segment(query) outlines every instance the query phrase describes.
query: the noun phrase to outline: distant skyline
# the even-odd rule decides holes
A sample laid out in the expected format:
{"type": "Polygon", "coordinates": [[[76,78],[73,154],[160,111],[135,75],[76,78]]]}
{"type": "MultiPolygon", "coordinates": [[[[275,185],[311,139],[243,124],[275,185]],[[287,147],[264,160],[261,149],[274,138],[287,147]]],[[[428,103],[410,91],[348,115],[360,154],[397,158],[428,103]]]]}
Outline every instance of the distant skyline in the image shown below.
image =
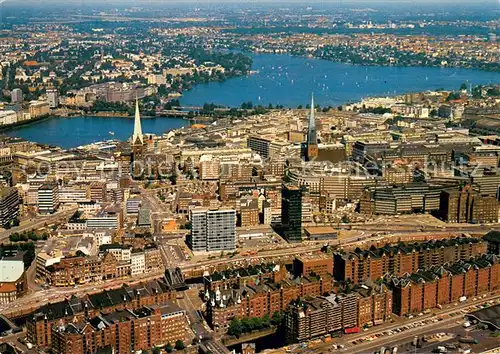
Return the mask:
{"type": "MultiPolygon", "coordinates": [[[[302,4],[305,6],[309,6],[325,4],[363,4],[384,5],[388,3],[394,4],[403,3],[410,3],[433,4],[438,6],[444,3],[458,3],[466,5],[491,4],[496,5],[500,8],[500,0],[411,0],[310,0],[306,1],[302,0],[247,0],[243,3],[238,0],[171,0],[167,1],[163,0],[107,0],[104,4],[142,5],[160,4],[165,5],[180,3],[190,3],[194,4],[199,3],[209,4],[226,3],[240,3],[244,5],[247,3],[284,3],[302,4]]],[[[40,4],[65,4],[69,5],[88,4],[94,3],[104,5],[102,0],[74,0],[68,3],[68,0],[0,0],[0,4],[4,3],[15,4],[31,4],[35,3],[40,4]]]]}

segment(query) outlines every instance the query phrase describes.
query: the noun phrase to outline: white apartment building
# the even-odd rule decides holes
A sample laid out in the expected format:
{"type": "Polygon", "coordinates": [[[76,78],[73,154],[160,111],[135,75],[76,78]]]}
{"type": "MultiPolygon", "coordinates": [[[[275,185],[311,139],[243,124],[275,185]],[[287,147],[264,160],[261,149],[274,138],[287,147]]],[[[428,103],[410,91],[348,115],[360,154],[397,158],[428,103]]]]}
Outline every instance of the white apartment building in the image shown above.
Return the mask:
{"type": "Polygon", "coordinates": [[[214,251],[233,250],[236,248],[236,210],[227,208],[214,209],[200,208],[194,208],[190,210],[191,232],[188,238],[188,243],[193,251],[205,251],[210,252],[214,251]]]}
{"type": "Polygon", "coordinates": [[[38,198],[37,202],[39,213],[43,214],[47,214],[54,213],[58,208],[60,203],[59,198],[59,193],[57,184],[53,183],[44,184],[38,188],[38,198]]]}
{"type": "Polygon", "coordinates": [[[75,203],[75,204],[81,202],[90,201],[90,200],[86,186],[77,185],[73,186],[62,187],[59,192],[60,203],[64,204],[69,202],[70,204],[75,203]]]}
{"type": "Polygon", "coordinates": [[[103,245],[100,249],[100,252],[103,253],[108,252],[112,254],[118,261],[122,261],[129,262],[131,261],[132,249],[132,248],[118,244],[111,244],[107,245],[103,245]]]}
{"type": "Polygon", "coordinates": [[[145,273],[145,253],[142,251],[135,251],[131,253],[131,276],[139,275],[145,273]]]}
{"type": "Polygon", "coordinates": [[[7,110],[3,111],[0,111],[0,125],[6,125],[16,123],[18,119],[17,113],[13,110],[7,110]]]}
{"type": "Polygon", "coordinates": [[[108,245],[112,243],[112,234],[109,230],[105,229],[103,230],[96,229],[92,230],[87,230],[87,231],[83,233],[83,237],[89,237],[93,238],[95,243],[96,243],[97,247],[99,247],[103,245],[108,245]]]}
{"type": "Polygon", "coordinates": [[[211,155],[203,155],[200,159],[200,164],[199,168],[200,174],[200,180],[216,180],[219,178],[220,164],[220,160],[217,158],[215,158],[211,155]]]}

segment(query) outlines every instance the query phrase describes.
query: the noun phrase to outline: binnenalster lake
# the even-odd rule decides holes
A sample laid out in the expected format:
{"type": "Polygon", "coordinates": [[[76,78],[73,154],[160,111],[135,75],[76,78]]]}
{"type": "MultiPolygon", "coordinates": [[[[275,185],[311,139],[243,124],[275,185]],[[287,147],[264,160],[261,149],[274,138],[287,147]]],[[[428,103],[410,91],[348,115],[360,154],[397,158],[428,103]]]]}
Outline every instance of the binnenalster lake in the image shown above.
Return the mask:
{"type": "MultiPolygon", "coordinates": [[[[187,106],[200,106],[206,103],[214,103],[238,108],[242,102],[252,101],[256,105],[280,104],[293,108],[309,103],[311,91],[315,93],[315,102],[322,106],[337,106],[349,101],[355,101],[367,96],[377,96],[438,89],[458,89],[463,82],[474,84],[500,83],[500,73],[454,68],[398,67],[357,66],[315,59],[271,54],[252,54],[254,62],[252,69],[259,72],[243,77],[233,78],[224,82],[215,82],[199,85],[184,93],[180,103],[187,106]]],[[[69,148],[112,138],[127,140],[133,132],[133,119],[125,118],[74,117],[75,118],[52,118],[25,126],[18,127],[5,132],[8,136],[16,136],[29,140],[69,148]]],[[[143,132],[158,134],[187,125],[190,122],[177,118],[153,118],[143,120],[143,132]]]]}
{"type": "MultiPolygon", "coordinates": [[[[93,117],[85,116],[83,117],[59,118],[50,118],[27,125],[14,128],[1,133],[10,136],[20,137],[26,140],[33,141],[46,144],[59,146],[66,149],[88,144],[94,142],[112,139],[125,140],[129,139],[133,133],[134,125],[134,121],[133,117],[128,118],[124,117],[93,117]]],[[[142,129],[144,133],[153,133],[158,134],[185,126],[189,125],[189,121],[179,118],[173,118],[160,117],[152,118],[142,119],[142,129]]]]}

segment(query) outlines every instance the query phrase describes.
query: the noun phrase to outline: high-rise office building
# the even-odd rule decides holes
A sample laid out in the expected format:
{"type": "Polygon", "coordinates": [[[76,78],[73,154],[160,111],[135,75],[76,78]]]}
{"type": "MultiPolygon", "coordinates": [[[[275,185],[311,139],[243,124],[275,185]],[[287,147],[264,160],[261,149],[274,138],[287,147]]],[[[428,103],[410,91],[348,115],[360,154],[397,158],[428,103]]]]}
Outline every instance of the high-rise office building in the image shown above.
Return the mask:
{"type": "Polygon", "coordinates": [[[41,214],[49,214],[55,212],[59,206],[59,193],[57,184],[53,183],[46,183],[41,186],[38,190],[38,209],[41,214]]]}
{"type": "Polygon", "coordinates": [[[19,203],[20,205],[19,195],[17,189],[13,187],[9,187],[0,189],[0,225],[6,225],[10,223],[14,219],[18,217],[19,213],[19,203]]]}
{"type": "Polygon", "coordinates": [[[47,98],[47,100],[51,109],[57,108],[59,105],[59,95],[57,89],[53,88],[52,88],[46,90],[47,98]]]}
{"type": "Polygon", "coordinates": [[[11,91],[11,103],[22,103],[23,101],[23,93],[21,89],[17,88],[11,91]]]}
{"type": "Polygon", "coordinates": [[[283,235],[289,242],[300,242],[302,239],[302,191],[301,187],[293,185],[284,185],[282,189],[282,219],[283,235]]]}
{"type": "Polygon", "coordinates": [[[194,251],[211,251],[234,250],[236,246],[236,211],[232,209],[224,208],[213,210],[205,208],[195,208],[190,210],[191,232],[187,239],[189,247],[194,251]]]}

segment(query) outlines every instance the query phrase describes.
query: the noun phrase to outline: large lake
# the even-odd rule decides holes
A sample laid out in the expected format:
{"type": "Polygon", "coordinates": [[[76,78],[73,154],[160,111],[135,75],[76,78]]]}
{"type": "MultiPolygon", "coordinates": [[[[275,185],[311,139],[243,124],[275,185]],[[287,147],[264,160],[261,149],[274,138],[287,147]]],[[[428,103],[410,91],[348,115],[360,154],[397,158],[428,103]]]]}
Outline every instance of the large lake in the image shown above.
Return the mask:
{"type": "MultiPolygon", "coordinates": [[[[215,82],[196,86],[192,90],[185,92],[181,100],[182,104],[192,106],[200,106],[206,103],[215,103],[233,107],[240,106],[242,102],[251,101],[255,104],[280,104],[292,108],[309,103],[311,91],[315,93],[316,104],[337,106],[345,102],[357,100],[367,96],[389,95],[442,88],[447,89],[458,89],[462,83],[479,84],[500,83],[500,73],[496,73],[465,69],[447,68],[357,66],[285,55],[259,54],[253,55],[254,63],[253,68],[257,73],[244,77],[233,78],[224,82],[215,82]]],[[[53,118],[29,125],[9,130],[5,134],[43,143],[69,148],[98,141],[114,138],[125,140],[131,136],[133,129],[133,119],[127,118],[76,117],[78,118],[53,118]],[[110,135],[110,131],[116,134],[110,135]]],[[[143,132],[158,134],[187,125],[187,121],[176,118],[143,119],[143,132]]]]}
{"type": "MultiPolygon", "coordinates": [[[[90,117],[74,117],[70,118],[50,118],[42,121],[19,127],[0,133],[5,135],[20,137],[24,139],[50,145],[56,145],[66,149],[99,141],[111,139],[127,140],[132,136],[134,127],[134,122],[133,118],[90,117]],[[111,131],[114,135],[110,134],[111,131]]],[[[149,133],[162,134],[163,132],[189,125],[189,121],[179,118],[152,118],[142,119],[142,129],[144,133],[149,133]]]]}
{"type": "Polygon", "coordinates": [[[183,95],[181,102],[186,105],[197,106],[206,103],[215,103],[230,106],[239,106],[242,102],[251,101],[255,104],[279,104],[294,108],[300,104],[305,105],[310,101],[310,95],[314,90],[316,103],[322,106],[337,106],[349,101],[355,101],[367,96],[389,95],[442,88],[458,90],[462,83],[477,84],[500,83],[500,73],[487,72],[467,69],[427,67],[386,67],[350,65],[323,60],[285,55],[257,54],[253,56],[253,67],[258,73],[243,77],[234,78],[224,82],[214,82],[197,86],[183,95]]]}

